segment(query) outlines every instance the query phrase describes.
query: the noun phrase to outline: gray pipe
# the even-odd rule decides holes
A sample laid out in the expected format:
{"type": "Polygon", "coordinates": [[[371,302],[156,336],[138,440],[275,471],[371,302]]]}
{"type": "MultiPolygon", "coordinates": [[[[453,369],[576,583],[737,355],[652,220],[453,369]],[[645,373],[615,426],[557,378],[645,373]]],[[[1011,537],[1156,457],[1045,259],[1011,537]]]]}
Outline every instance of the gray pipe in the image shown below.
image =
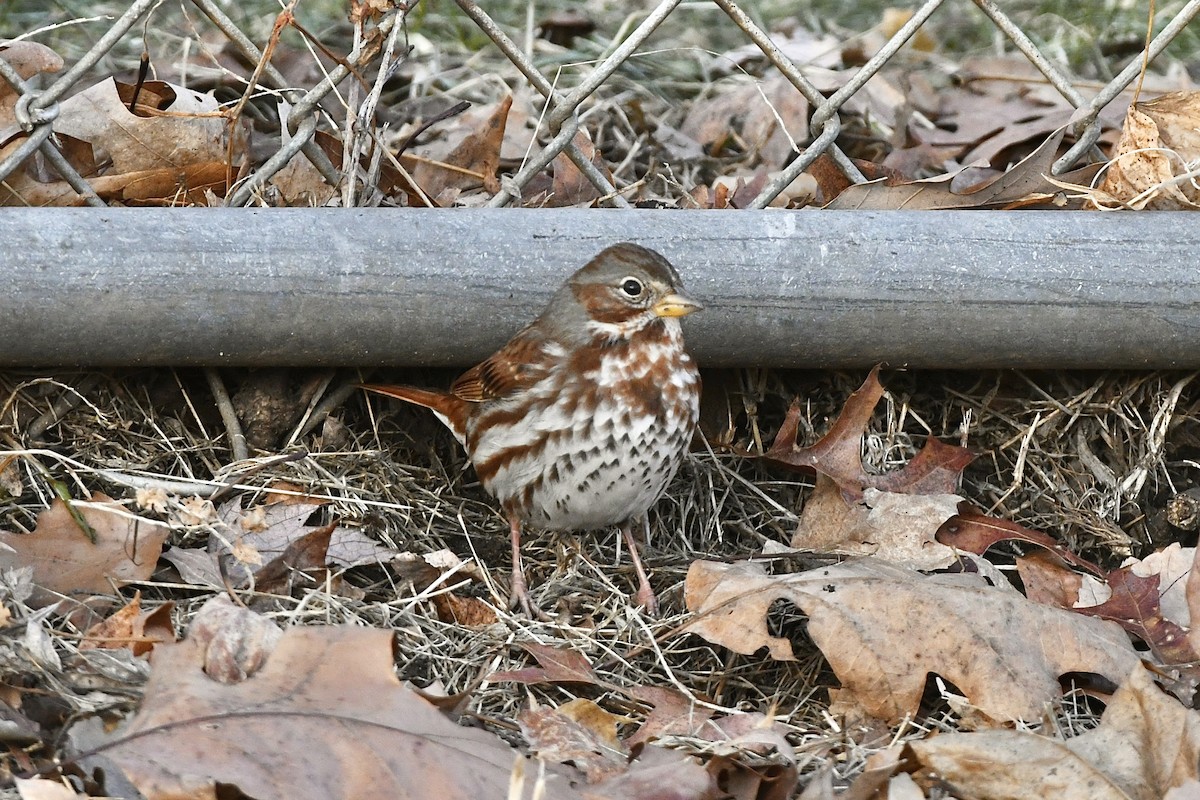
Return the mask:
{"type": "Polygon", "coordinates": [[[659,250],[677,265],[687,286],[709,309],[684,322],[690,346],[703,366],[845,367],[886,363],[919,367],[1200,367],[1200,227],[1192,214],[968,211],[916,212],[549,210],[11,209],[0,212],[0,239],[6,288],[0,295],[0,365],[466,365],[484,357],[533,316],[565,277],[607,244],[628,239],[659,250]]]}

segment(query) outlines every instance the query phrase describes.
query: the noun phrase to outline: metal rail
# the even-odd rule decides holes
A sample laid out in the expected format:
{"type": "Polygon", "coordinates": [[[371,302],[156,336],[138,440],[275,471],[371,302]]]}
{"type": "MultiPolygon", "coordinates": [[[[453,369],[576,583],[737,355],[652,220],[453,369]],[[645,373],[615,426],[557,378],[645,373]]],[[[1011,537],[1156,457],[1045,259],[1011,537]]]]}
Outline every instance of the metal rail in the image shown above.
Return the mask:
{"type": "Polygon", "coordinates": [[[564,277],[609,243],[628,239],[662,251],[677,265],[687,285],[709,308],[685,323],[691,349],[706,366],[844,367],[886,362],[894,366],[969,368],[989,367],[1200,368],[1200,232],[1190,215],[1167,213],[1117,215],[1080,212],[701,212],[627,210],[288,210],[55,209],[0,213],[0,238],[6,290],[0,294],[0,362],[4,365],[464,365],[485,356],[533,316],[564,277]]]}

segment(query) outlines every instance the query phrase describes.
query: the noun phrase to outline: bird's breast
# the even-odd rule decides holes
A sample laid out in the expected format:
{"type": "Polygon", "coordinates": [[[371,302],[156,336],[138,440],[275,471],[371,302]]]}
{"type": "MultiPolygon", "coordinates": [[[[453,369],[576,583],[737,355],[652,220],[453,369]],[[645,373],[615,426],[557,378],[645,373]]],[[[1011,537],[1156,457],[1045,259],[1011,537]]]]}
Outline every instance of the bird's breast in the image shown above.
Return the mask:
{"type": "Polygon", "coordinates": [[[482,484],[507,510],[539,527],[576,531],[604,527],[641,515],[655,502],[681,462],[698,418],[699,376],[678,335],[664,335],[639,346],[594,349],[587,364],[568,357],[545,378],[518,396],[482,405],[468,423],[467,448],[482,484]]]}

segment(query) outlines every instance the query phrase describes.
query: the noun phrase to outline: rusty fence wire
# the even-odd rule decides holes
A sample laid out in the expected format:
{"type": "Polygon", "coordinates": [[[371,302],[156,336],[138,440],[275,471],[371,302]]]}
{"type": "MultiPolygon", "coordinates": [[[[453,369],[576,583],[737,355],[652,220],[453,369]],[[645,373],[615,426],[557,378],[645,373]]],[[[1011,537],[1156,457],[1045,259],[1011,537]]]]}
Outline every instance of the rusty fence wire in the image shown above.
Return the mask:
{"type": "MultiPolygon", "coordinates": [[[[296,88],[263,56],[268,42],[254,43],[227,15],[216,0],[182,0],[198,9],[250,63],[256,64],[250,87],[278,92],[290,105],[287,142],[227,192],[226,206],[248,205],[272,177],[300,153],[334,186],[345,186],[344,176],[314,138],[321,121],[320,104],[341,82],[374,66],[377,76],[369,93],[347,92],[358,126],[346,125],[356,135],[367,135],[385,77],[402,56],[402,36],[407,18],[422,0],[395,0],[370,6],[386,8],[352,52],[311,89],[296,88]]],[[[560,154],[565,154],[611,206],[629,207],[622,193],[579,147],[576,138],[586,104],[621,66],[638,53],[653,33],[684,4],[682,0],[661,0],[571,89],[563,91],[478,1],[454,0],[461,11],[513,65],[533,89],[545,98],[542,142],[515,174],[504,177],[488,204],[496,208],[507,205],[560,154]]],[[[921,27],[945,7],[968,4],[968,0],[928,0],[915,9],[909,19],[835,92],[824,94],[754,19],[750,1],[710,0],[810,105],[809,140],[799,142],[798,152],[759,192],[749,207],[765,208],[822,154],[828,154],[852,184],[865,181],[863,174],[837,143],[845,104],[900,51],[921,27]]],[[[61,100],[162,0],[135,0],[87,52],[44,87],[35,89],[6,61],[0,57],[0,75],[18,94],[14,111],[17,130],[0,131],[0,146],[18,143],[0,161],[0,182],[37,153],[77,192],[83,202],[93,206],[107,205],[65,157],[52,131],[61,100]]],[[[1088,99],[1066,69],[1042,51],[1028,34],[994,0],[969,0],[1077,111],[1071,121],[1075,142],[1054,164],[1055,175],[1068,170],[1095,147],[1101,131],[1099,113],[1138,78],[1144,64],[1152,62],[1200,13],[1200,0],[1188,0],[1150,41],[1145,52],[1131,56],[1123,69],[1088,99]]],[[[343,204],[353,204],[354,190],[342,194],[343,204]]]]}

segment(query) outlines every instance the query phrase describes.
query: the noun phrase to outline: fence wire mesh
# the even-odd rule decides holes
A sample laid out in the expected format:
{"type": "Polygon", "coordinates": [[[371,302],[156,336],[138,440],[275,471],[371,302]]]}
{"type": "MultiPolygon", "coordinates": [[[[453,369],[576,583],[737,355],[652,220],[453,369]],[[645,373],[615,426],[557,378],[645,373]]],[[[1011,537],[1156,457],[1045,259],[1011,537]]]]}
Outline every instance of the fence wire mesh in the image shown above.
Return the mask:
{"type": "MultiPolygon", "coordinates": [[[[677,184],[685,170],[666,146],[635,159],[628,147],[620,170],[598,156],[604,114],[638,115],[638,94],[622,109],[612,103],[633,81],[670,83],[671,77],[638,67],[638,60],[657,52],[651,37],[669,20],[687,15],[685,30],[702,17],[703,26],[737,30],[757,51],[761,68],[736,65],[733,71],[753,80],[788,145],[743,190],[738,207],[766,208],[825,155],[850,185],[868,181],[848,146],[854,142],[847,116],[862,117],[853,106],[885,68],[905,59],[911,73],[912,39],[941,15],[972,13],[987,21],[1072,109],[1066,142],[1053,165],[1053,174],[1064,174],[1085,157],[1104,158],[1097,145],[1104,127],[1101,117],[1190,25],[1200,8],[1200,0],[1169,6],[1159,31],[1108,75],[1080,77],[1041,36],[1028,32],[993,0],[928,0],[901,17],[902,22],[855,66],[842,66],[833,82],[809,61],[795,58],[791,40],[761,24],[750,0],[666,0],[631,14],[594,60],[566,64],[535,45],[532,3],[525,25],[506,27],[474,0],[455,0],[460,22],[470,21],[477,30],[462,35],[476,50],[502,54],[512,69],[472,75],[458,69],[464,83],[490,83],[538,97],[528,144],[518,160],[490,166],[501,174],[479,176],[487,192],[477,204],[499,207],[522,202],[565,157],[594,191],[587,203],[624,207],[646,199],[647,173],[677,184]],[[775,107],[790,100],[762,89],[768,74],[780,76],[805,113],[785,118],[775,107]]],[[[437,56],[438,42],[412,34],[422,12],[420,0],[351,1],[352,32],[348,54],[336,55],[296,21],[294,1],[286,6],[266,36],[244,32],[216,0],[181,0],[191,32],[182,34],[240,85],[235,95],[208,113],[227,125],[225,180],[205,183],[206,193],[193,192],[195,175],[178,171],[173,202],[238,206],[287,204],[272,181],[301,158],[331,190],[320,205],[455,205],[455,196],[429,197],[401,155],[413,139],[449,114],[410,114],[404,136],[384,121],[385,90],[406,67],[437,56]],[[312,85],[299,84],[273,62],[282,29],[300,29],[322,72],[312,85]],[[249,107],[267,98],[277,103],[280,131],[275,146],[245,143],[249,107]],[[225,40],[214,45],[213,31],[225,40]]],[[[55,202],[104,206],[122,199],[98,190],[95,177],[104,171],[103,154],[79,161],[60,127],[63,103],[82,88],[116,46],[142,40],[162,0],[134,0],[69,67],[52,75],[11,56],[17,43],[54,29],[9,32],[0,60],[0,178],[13,203],[38,204],[10,182],[22,170],[65,183],[71,194],[55,202]]],[[[660,119],[628,122],[662,141],[676,131],[660,119]]],[[[406,102],[451,79],[445,74],[434,80],[408,82],[406,102]]],[[[132,114],[146,73],[143,69],[126,104],[132,114]]],[[[673,113],[677,95],[650,113],[673,113]]],[[[77,28],[90,31],[108,21],[94,17],[77,28]]],[[[186,84],[186,68],[167,71],[186,84]]],[[[571,23],[542,24],[542,33],[571,23]]],[[[471,166],[441,165],[471,174],[471,166]]],[[[158,57],[146,49],[150,67],[158,57]]]]}

